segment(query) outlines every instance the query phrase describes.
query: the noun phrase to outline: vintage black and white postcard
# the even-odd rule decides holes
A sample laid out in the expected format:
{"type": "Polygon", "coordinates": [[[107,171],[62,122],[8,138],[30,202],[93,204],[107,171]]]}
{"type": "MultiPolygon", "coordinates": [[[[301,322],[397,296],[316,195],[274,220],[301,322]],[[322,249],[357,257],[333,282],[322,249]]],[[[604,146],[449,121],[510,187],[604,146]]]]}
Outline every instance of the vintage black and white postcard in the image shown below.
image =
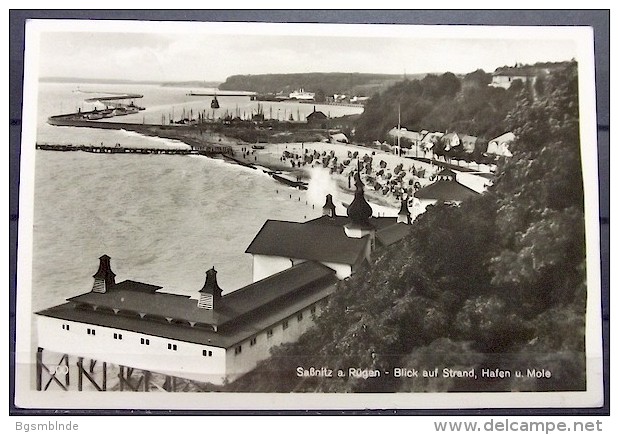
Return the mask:
{"type": "Polygon", "coordinates": [[[592,30],[585,27],[538,27],[285,24],[63,20],[32,20],[27,22],[21,166],[15,378],[17,406],[47,409],[393,409],[598,407],[603,402],[595,90],[592,30]]]}

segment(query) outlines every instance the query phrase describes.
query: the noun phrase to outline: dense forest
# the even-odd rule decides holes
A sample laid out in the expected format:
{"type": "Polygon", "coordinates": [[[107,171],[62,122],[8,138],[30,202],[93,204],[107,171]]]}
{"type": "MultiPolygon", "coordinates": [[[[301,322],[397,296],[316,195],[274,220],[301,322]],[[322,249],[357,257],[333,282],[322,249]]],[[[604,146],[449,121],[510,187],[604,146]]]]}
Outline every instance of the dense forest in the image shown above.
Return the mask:
{"type": "MultiPolygon", "coordinates": [[[[415,220],[408,238],[374,254],[373,263],[340,284],[313,328],[294,343],[282,345],[255,370],[227,386],[229,391],[370,392],[413,391],[556,391],[585,389],[585,314],[586,284],[582,174],[580,164],[577,64],[573,63],[552,74],[534,97],[528,92],[511,93],[489,88],[486,95],[497,104],[504,98],[512,102],[500,123],[518,136],[512,147],[513,157],[499,164],[494,185],[484,194],[459,205],[433,205],[415,220]],[[296,367],[346,369],[380,369],[381,377],[297,377],[296,367]],[[396,367],[415,368],[421,371],[447,368],[464,371],[474,370],[479,378],[463,377],[399,377],[392,376],[396,367]],[[481,377],[482,368],[511,370],[510,377],[481,377]],[[523,377],[515,377],[516,370],[523,371],[523,377]]],[[[398,83],[387,95],[405,95],[402,89],[410,87],[442,93],[433,97],[438,101],[451,100],[464,92],[465,84],[448,75],[417,82],[398,83]]],[[[428,110],[406,109],[407,116],[427,116],[428,110]]]]}
{"type": "Polygon", "coordinates": [[[218,87],[222,90],[235,90],[254,91],[260,93],[276,93],[280,92],[289,93],[302,87],[307,91],[316,93],[317,100],[334,94],[359,95],[369,96],[384,89],[402,79],[402,75],[354,73],[299,73],[297,74],[270,74],[248,75],[234,75],[229,77],[218,87]]]}
{"type": "MultiPolygon", "coordinates": [[[[459,78],[450,72],[440,75],[428,75],[420,80],[407,80],[399,82],[385,91],[372,97],[367,103],[364,112],[360,117],[356,126],[355,141],[368,143],[375,140],[384,140],[388,131],[398,125],[398,109],[400,108],[401,126],[413,131],[452,131],[478,137],[487,145],[488,140],[507,132],[506,116],[515,106],[525,85],[517,79],[508,90],[487,85],[491,82],[492,75],[480,69],[459,78]]],[[[538,78],[536,89],[543,87],[543,80],[538,78]]]]}

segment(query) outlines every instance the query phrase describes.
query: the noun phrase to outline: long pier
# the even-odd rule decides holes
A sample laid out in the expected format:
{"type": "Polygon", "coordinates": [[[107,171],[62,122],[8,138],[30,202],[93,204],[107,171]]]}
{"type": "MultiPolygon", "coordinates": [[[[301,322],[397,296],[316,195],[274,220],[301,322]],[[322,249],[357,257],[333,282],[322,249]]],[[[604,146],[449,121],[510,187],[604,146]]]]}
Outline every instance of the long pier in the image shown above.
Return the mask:
{"type": "MultiPolygon", "coordinates": [[[[68,144],[58,144],[36,143],[36,149],[50,151],[69,152],[80,151],[101,154],[153,154],[176,155],[198,155],[211,157],[216,155],[220,155],[241,165],[257,170],[259,168],[252,164],[243,161],[233,156],[230,147],[214,145],[207,148],[193,149],[155,148],[143,148],[133,147],[111,146],[78,145],[68,144]]],[[[302,190],[308,190],[308,182],[291,180],[281,176],[275,171],[267,171],[263,171],[280,183],[302,190]]]]}
{"type": "Polygon", "coordinates": [[[189,149],[161,148],[144,148],[134,147],[112,146],[75,145],[71,144],[58,144],[36,143],[36,149],[42,150],[68,152],[75,151],[80,151],[94,153],[123,154],[156,154],[179,155],[204,155],[208,156],[220,154],[228,150],[220,149],[189,149]]]}
{"type": "Polygon", "coordinates": [[[253,93],[248,93],[234,92],[224,93],[218,92],[220,93],[214,92],[190,92],[185,95],[190,96],[197,96],[218,97],[216,96],[223,97],[237,96],[244,97],[251,97],[255,94],[253,93]]]}
{"type": "Polygon", "coordinates": [[[143,94],[113,94],[115,95],[107,96],[95,97],[89,98],[84,101],[88,102],[98,102],[111,101],[127,99],[138,99],[143,98],[143,94]]]}

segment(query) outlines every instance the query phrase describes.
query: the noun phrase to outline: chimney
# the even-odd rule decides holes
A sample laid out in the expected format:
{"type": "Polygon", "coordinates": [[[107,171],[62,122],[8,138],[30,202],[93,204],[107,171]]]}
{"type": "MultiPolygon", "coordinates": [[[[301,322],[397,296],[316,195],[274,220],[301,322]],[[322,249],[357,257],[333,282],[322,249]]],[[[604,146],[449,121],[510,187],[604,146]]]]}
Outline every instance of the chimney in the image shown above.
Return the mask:
{"type": "Polygon", "coordinates": [[[335,206],[332,200],[332,196],[331,194],[327,194],[326,196],[326,200],[325,204],[322,209],[322,212],[323,216],[327,216],[331,218],[335,218],[336,217],[335,206]]]}
{"type": "Polygon", "coordinates": [[[409,209],[408,211],[407,199],[402,199],[401,203],[401,207],[397,217],[397,223],[411,224],[411,215],[409,209]]]}
{"type": "Polygon", "coordinates": [[[113,287],[115,286],[115,275],[111,269],[110,264],[110,257],[104,254],[99,258],[100,262],[98,271],[93,275],[94,281],[92,292],[101,293],[105,293],[113,287]]]}
{"type": "Polygon", "coordinates": [[[221,297],[222,289],[218,285],[216,276],[217,272],[213,267],[209,270],[207,270],[205,283],[201,290],[199,290],[200,296],[198,303],[198,307],[203,309],[210,310],[215,310],[218,304],[221,297]]]}

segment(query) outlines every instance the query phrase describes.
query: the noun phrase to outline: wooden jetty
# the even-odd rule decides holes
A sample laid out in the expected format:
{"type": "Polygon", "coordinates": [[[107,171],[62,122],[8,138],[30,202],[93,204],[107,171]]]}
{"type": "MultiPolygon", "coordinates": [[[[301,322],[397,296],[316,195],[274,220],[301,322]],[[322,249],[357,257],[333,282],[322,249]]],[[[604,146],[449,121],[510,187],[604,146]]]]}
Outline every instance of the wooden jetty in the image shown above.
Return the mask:
{"type": "MultiPolygon", "coordinates": [[[[255,170],[260,169],[252,164],[243,161],[233,156],[229,151],[229,147],[219,146],[216,145],[211,148],[189,149],[159,148],[145,148],[114,146],[101,146],[85,145],[36,143],[36,149],[51,151],[69,152],[80,151],[101,154],[154,154],[177,155],[199,155],[211,157],[215,155],[220,155],[241,165],[255,170]]],[[[291,180],[281,176],[275,171],[263,171],[281,183],[302,190],[308,190],[308,182],[291,180]]]]}
{"type": "Polygon", "coordinates": [[[281,176],[275,173],[270,173],[271,176],[276,180],[284,184],[297,188],[301,190],[307,190],[308,188],[308,184],[307,182],[291,180],[281,176]]]}
{"type": "Polygon", "coordinates": [[[254,164],[243,161],[235,157],[231,154],[222,154],[224,158],[231,160],[240,165],[251,168],[252,169],[258,169],[254,164]]]}
{"type": "MultiPolygon", "coordinates": [[[[281,183],[301,190],[308,190],[308,183],[301,181],[291,180],[281,176],[278,171],[271,171],[263,169],[263,171],[272,177],[272,178],[281,183]]],[[[233,161],[238,164],[256,170],[260,169],[253,164],[239,159],[229,154],[221,154],[226,158],[233,161]]]]}
{"type": "Polygon", "coordinates": [[[36,143],[36,149],[52,151],[60,151],[64,152],[79,151],[94,153],[121,154],[155,154],[178,155],[202,155],[209,156],[219,154],[219,151],[211,151],[208,149],[197,149],[189,148],[185,149],[169,148],[146,148],[115,146],[102,146],[84,145],[62,144],[58,144],[36,143]]]}

